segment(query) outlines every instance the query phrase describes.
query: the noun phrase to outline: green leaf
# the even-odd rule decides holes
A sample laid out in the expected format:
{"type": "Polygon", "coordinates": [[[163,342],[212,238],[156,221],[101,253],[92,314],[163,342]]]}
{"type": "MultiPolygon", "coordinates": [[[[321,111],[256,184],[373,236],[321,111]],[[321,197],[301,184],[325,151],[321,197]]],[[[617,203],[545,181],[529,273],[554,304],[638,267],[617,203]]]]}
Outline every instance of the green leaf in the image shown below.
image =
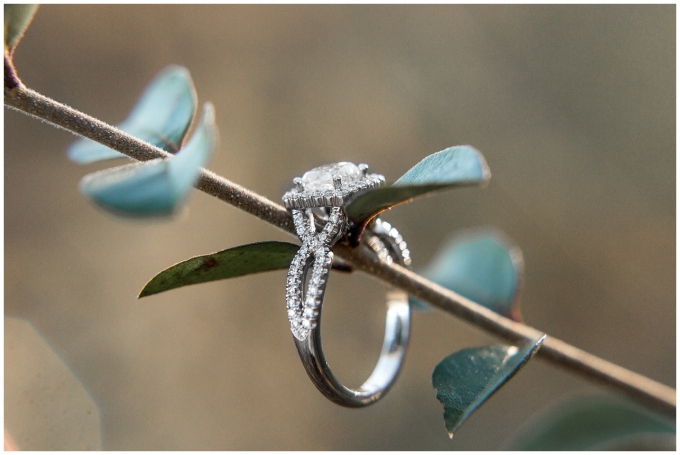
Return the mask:
{"type": "Polygon", "coordinates": [[[159,273],[148,282],[139,294],[140,298],[183,286],[242,276],[249,274],[289,268],[291,262],[299,249],[298,245],[282,242],[271,241],[245,245],[202,256],[198,256],[179,263],[159,273]]]}
{"type": "Polygon", "coordinates": [[[102,207],[118,215],[137,217],[146,217],[167,216],[172,214],[180,201],[182,201],[200,174],[200,167],[204,165],[217,147],[218,136],[214,118],[214,107],[206,102],[202,119],[197,129],[185,148],[169,159],[160,159],[113,168],[87,175],[81,180],[80,190],[102,207]]]}
{"type": "Polygon", "coordinates": [[[532,426],[520,434],[511,445],[513,450],[573,451],[578,450],[675,450],[675,427],[670,423],[632,404],[604,396],[582,396],[563,403],[536,418],[532,426]]]}
{"type": "Polygon", "coordinates": [[[373,189],[359,196],[346,207],[346,212],[350,220],[357,224],[361,224],[387,209],[401,203],[408,202],[417,197],[445,189],[462,186],[479,185],[488,182],[491,175],[485,160],[480,152],[470,146],[455,146],[433,154],[423,159],[400,178],[391,186],[373,189]]]}
{"type": "MultiPolygon", "coordinates": [[[[517,321],[521,321],[519,305],[519,293],[523,278],[524,264],[521,250],[505,237],[501,231],[485,229],[455,235],[449,240],[432,261],[420,274],[430,280],[502,315],[517,321]]],[[[425,305],[418,301],[419,306],[425,305]]]]}
{"type": "Polygon", "coordinates": [[[39,5],[27,4],[4,4],[4,26],[5,24],[4,34],[5,52],[11,54],[23,35],[33,18],[39,5]]]}
{"type": "MultiPolygon", "coordinates": [[[[171,153],[175,153],[179,150],[196,111],[197,98],[192,80],[188,70],[180,66],[170,65],[159,73],[146,88],[137,103],[128,116],[117,128],[131,135],[151,144],[159,147],[171,153]]],[[[90,163],[108,159],[123,158],[124,155],[103,145],[88,139],[80,139],[70,146],[67,153],[70,159],[81,164],[90,163]]]]}
{"type": "Polygon", "coordinates": [[[409,304],[411,307],[411,309],[416,310],[422,312],[427,312],[431,310],[431,309],[430,305],[414,297],[409,295],[408,298],[409,304]]]}
{"type": "Polygon", "coordinates": [[[451,438],[456,429],[483,403],[525,365],[537,351],[545,338],[545,335],[535,342],[531,342],[520,348],[513,346],[497,345],[465,349],[452,354],[443,359],[435,368],[432,374],[432,383],[437,391],[437,399],[443,404],[445,425],[451,438]]]}

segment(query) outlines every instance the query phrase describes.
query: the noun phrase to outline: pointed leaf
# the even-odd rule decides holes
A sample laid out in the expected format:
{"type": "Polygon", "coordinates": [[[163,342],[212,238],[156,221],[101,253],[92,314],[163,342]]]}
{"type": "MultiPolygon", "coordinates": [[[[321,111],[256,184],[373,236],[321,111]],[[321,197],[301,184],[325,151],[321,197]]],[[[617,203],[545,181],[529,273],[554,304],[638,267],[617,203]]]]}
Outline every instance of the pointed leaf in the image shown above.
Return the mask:
{"type": "Polygon", "coordinates": [[[478,185],[486,183],[490,177],[490,172],[482,154],[471,146],[455,146],[431,155],[422,160],[412,168],[392,185],[371,190],[358,197],[346,206],[346,212],[351,221],[356,224],[360,224],[389,208],[401,203],[408,202],[414,198],[445,189],[462,186],[478,185]]]}
{"type": "Polygon", "coordinates": [[[511,446],[511,450],[575,451],[580,450],[675,450],[675,427],[671,423],[632,404],[604,396],[584,396],[564,402],[535,419],[532,427],[522,432],[511,446]]]}
{"type": "Polygon", "coordinates": [[[160,159],[113,168],[87,175],[81,181],[80,190],[104,208],[116,214],[137,217],[167,216],[172,214],[175,208],[188,192],[200,174],[200,166],[206,163],[213,152],[217,148],[218,138],[212,104],[206,102],[202,120],[186,147],[168,160],[160,159]]]}
{"type": "Polygon", "coordinates": [[[514,245],[500,231],[485,229],[456,235],[449,240],[432,261],[420,274],[424,277],[500,314],[519,322],[521,318],[519,306],[519,293],[523,279],[524,263],[520,248],[514,245]]]}
{"type": "MultiPolygon", "coordinates": [[[[188,70],[180,66],[170,65],[159,73],[146,88],[135,106],[126,119],[117,127],[122,131],[161,148],[171,153],[175,153],[180,147],[196,111],[196,95],[193,83],[188,70]]],[[[81,139],[72,144],[67,151],[70,159],[81,164],[110,159],[126,157],[126,156],[103,145],[88,139],[81,139]]]]}
{"type": "Polygon", "coordinates": [[[299,248],[298,245],[282,242],[271,241],[249,244],[206,255],[195,257],[179,263],[159,273],[148,282],[139,294],[140,298],[183,286],[207,282],[273,270],[288,269],[299,248]]]}
{"type": "Polygon", "coordinates": [[[4,41],[5,51],[11,54],[23,35],[28,26],[32,20],[37,10],[38,5],[30,4],[4,4],[4,41]]]}
{"type": "Polygon", "coordinates": [[[530,360],[540,347],[545,336],[536,341],[528,343],[522,347],[498,345],[464,349],[446,357],[436,366],[432,374],[432,383],[437,391],[437,399],[443,404],[445,425],[451,438],[453,433],[470,415],[474,411],[513,376],[530,360]]]}

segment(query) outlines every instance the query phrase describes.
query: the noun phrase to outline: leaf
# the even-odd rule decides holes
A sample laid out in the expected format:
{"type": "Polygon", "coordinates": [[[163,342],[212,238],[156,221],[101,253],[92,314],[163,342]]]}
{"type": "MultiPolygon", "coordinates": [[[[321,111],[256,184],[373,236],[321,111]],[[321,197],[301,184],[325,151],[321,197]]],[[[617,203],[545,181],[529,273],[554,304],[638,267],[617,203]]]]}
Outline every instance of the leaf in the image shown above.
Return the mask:
{"type": "Polygon", "coordinates": [[[108,169],[87,175],[81,180],[80,188],[83,193],[104,208],[116,214],[135,217],[167,216],[172,214],[175,208],[188,192],[200,174],[200,167],[204,165],[217,147],[218,136],[214,118],[214,109],[211,103],[205,103],[202,120],[185,148],[169,159],[160,159],[108,169]]]}
{"type": "Polygon", "coordinates": [[[11,55],[14,49],[23,36],[23,35],[33,18],[39,5],[29,4],[4,4],[4,38],[5,52],[11,55]]]}
{"type": "Polygon", "coordinates": [[[148,282],[139,294],[139,298],[155,294],[179,287],[241,276],[249,274],[289,268],[291,262],[299,249],[298,245],[282,242],[271,241],[245,245],[202,256],[198,256],[179,263],[159,273],[148,282]]]}
{"type": "Polygon", "coordinates": [[[593,451],[676,451],[676,437],[675,432],[669,433],[637,433],[621,437],[592,447],[593,451]]]}
{"type": "Polygon", "coordinates": [[[511,445],[511,450],[544,450],[549,451],[604,450],[674,450],[675,442],[675,427],[668,422],[631,404],[604,396],[582,396],[563,403],[534,419],[533,425],[521,433],[511,445]]]}
{"type": "Polygon", "coordinates": [[[427,312],[431,310],[431,309],[430,305],[410,295],[408,297],[409,304],[411,307],[411,309],[423,312],[427,312]]]}
{"type": "MultiPolygon", "coordinates": [[[[485,229],[455,235],[449,240],[432,261],[420,274],[426,278],[498,313],[519,322],[522,320],[519,307],[519,293],[523,279],[524,263],[520,248],[512,244],[501,231],[485,229]]],[[[425,305],[418,301],[419,306],[425,305]]]]}
{"type": "Polygon", "coordinates": [[[392,186],[375,188],[359,196],[346,206],[346,212],[350,220],[357,224],[363,224],[381,212],[396,205],[410,201],[414,198],[445,189],[456,187],[485,184],[490,178],[490,171],[482,154],[471,146],[455,146],[433,154],[423,159],[400,178],[392,186]]]}
{"type": "Polygon", "coordinates": [[[545,338],[545,335],[536,341],[528,343],[520,349],[514,346],[497,345],[465,349],[452,354],[443,359],[435,368],[432,374],[432,383],[437,391],[437,399],[443,404],[445,425],[451,438],[454,432],[470,415],[474,411],[523,367],[536,353],[545,338]]]}
{"type": "MultiPolygon", "coordinates": [[[[117,128],[131,135],[161,148],[170,153],[176,153],[180,147],[196,111],[197,98],[192,80],[188,70],[180,66],[170,65],[159,73],[146,88],[137,103],[128,116],[117,128]]],[[[70,159],[81,164],[90,163],[98,161],[125,157],[126,156],[103,145],[88,139],[80,139],[70,146],[67,153],[70,159]]]]}

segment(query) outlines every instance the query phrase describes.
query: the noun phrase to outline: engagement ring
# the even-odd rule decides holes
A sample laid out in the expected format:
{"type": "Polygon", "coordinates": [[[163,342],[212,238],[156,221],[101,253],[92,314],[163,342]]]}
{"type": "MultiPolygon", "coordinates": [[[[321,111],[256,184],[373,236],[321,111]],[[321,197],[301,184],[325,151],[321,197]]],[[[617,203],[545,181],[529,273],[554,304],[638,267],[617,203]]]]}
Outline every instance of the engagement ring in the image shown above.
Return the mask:
{"type": "MultiPolygon", "coordinates": [[[[359,195],[384,183],[384,176],[377,174],[369,174],[367,165],[342,162],[313,169],[294,181],[295,187],[283,195],[284,206],[291,210],[297,234],[302,244],[291,264],[287,278],[287,290],[286,294],[288,317],[298,352],[308,374],[318,389],[333,402],[347,407],[361,407],[374,403],[384,395],[394,382],[403,360],[408,340],[410,324],[410,311],[407,294],[398,290],[390,290],[387,295],[387,312],[385,336],[380,356],[373,372],[365,383],[357,390],[347,388],[338,381],[329,369],[321,348],[320,327],[321,308],[333,257],[330,247],[347,232],[349,222],[343,208],[359,195]]],[[[410,253],[403,238],[391,225],[376,218],[369,226],[364,235],[367,244],[380,260],[387,263],[394,262],[406,267],[411,265],[410,253]]]]}

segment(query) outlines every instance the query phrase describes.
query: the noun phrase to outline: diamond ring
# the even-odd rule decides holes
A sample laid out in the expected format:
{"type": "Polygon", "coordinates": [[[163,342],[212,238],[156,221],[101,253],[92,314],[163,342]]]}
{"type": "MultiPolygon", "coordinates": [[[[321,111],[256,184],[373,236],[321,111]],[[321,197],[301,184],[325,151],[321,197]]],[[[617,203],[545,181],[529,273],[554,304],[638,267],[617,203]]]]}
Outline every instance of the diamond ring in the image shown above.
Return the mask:
{"type": "MultiPolygon", "coordinates": [[[[333,402],[348,407],[362,407],[373,403],[380,399],[392,385],[400,369],[408,340],[410,324],[410,310],[406,293],[395,289],[388,292],[385,336],[380,356],[372,374],[358,390],[348,389],[337,380],[328,367],[321,347],[320,328],[321,307],[333,257],[330,247],[347,232],[349,222],[343,208],[357,196],[384,183],[384,176],[377,174],[369,174],[367,165],[342,162],[313,169],[299,178],[294,179],[295,187],[283,196],[284,205],[292,212],[296,232],[302,244],[291,264],[288,272],[286,294],[288,317],[298,352],[308,374],[318,389],[333,402]]],[[[406,267],[411,265],[410,253],[405,242],[397,230],[387,223],[376,218],[369,226],[364,236],[367,245],[381,261],[388,263],[394,262],[406,267]]]]}

